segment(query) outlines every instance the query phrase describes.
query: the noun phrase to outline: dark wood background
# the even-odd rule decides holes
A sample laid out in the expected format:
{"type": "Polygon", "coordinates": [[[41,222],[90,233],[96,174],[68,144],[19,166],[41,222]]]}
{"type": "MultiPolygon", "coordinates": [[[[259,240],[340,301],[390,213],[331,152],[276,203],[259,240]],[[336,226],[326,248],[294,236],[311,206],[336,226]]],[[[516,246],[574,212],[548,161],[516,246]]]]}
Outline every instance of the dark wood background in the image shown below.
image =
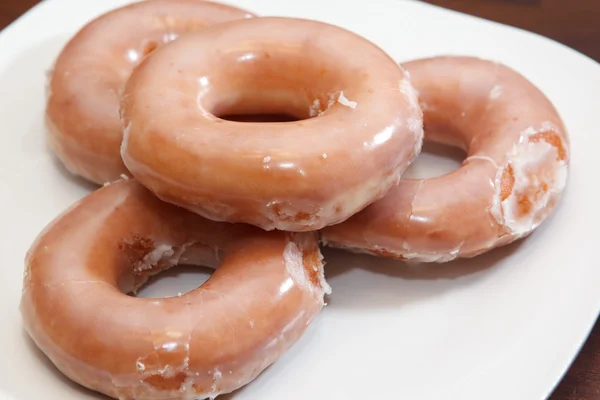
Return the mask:
{"type": "MultiPolygon", "coordinates": [[[[430,3],[533,31],[561,42],[595,59],[600,62],[600,0],[425,0],[430,3]]],[[[549,400],[600,400],[600,323],[597,323],[577,358],[549,400]]],[[[37,0],[0,0],[0,29],[7,25],[39,1],[37,0]]]]}

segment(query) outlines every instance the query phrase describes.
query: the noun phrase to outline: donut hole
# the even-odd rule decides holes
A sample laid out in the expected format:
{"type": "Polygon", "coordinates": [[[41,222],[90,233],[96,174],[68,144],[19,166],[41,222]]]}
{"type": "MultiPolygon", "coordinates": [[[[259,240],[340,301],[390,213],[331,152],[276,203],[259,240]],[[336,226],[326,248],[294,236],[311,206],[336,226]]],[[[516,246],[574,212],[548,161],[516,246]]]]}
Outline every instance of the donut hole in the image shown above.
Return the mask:
{"type": "Polygon", "coordinates": [[[196,289],[205,283],[210,277],[215,269],[205,266],[185,265],[183,264],[172,267],[149,278],[138,290],[135,296],[139,298],[164,298],[180,296],[196,289]]]}
{"type": "Polygon", "coordinates": [[[231,114],[217,115],[220,119],[237,122],[289,122],[298,121],[302,119],[297,117],[293,115],[282,113],[276,114],[231,114]]]}
{"type": "Polygon", "coordinates": [[[403,179],[428,179],[442,176],[450,173],[460,168],[467,155],[465,151],[457,147],[451,146],[430,141],[425,141],[421,153],[413,163],[409,167],[402,176],[403,179]]]}
{"type": "MultiPolygon", "coordinates": [[[[220,55],[224,57],[215,68],[219,72],[200,77],[198,81],[201,89],[201,94],[197,99],[200,106],[220,119],[239,122],[295,122],[320,116],[336,105],[343,90],[348,86],[347,81],[361,78],[360,72],[354,72],[350,78],[340,67],[330,54],[312,54],[308,58],[304,52],[295,52],[283,47],[280,51],[258,50],[234,52],[220,55]]],[[[350,97],[349,101],[355,100],[353,89],[346,92],[350,97]]]]}
{"type": "Polygon", "coordinates": [[[127,261],[118,280],[118,286],[122,292],[136,297],[147,298],[163,298],[180,296],[198,288],[206,282],[220,263],[220,255],[213,248],[196,243],[189,243],[183,246],[174,246],[164,243],[158,243],[148,238],[136,235],[120,244],[120,249],[126,257],[127,261]]]}
{"type": "Polygon", "coordinates": [[[301,99],[295,98],[291,98],[295,94],[286,92],[286,90],[272,88],[272,91],[256,91],[240,92],[233,96],[229,96],[225,97],[211,107],[211,113],[222,120],[238,122],[253,123],[261,122],[265,123],[280,122],[291,122],[304,120],[310,118],[307,105],[301,99]]]}

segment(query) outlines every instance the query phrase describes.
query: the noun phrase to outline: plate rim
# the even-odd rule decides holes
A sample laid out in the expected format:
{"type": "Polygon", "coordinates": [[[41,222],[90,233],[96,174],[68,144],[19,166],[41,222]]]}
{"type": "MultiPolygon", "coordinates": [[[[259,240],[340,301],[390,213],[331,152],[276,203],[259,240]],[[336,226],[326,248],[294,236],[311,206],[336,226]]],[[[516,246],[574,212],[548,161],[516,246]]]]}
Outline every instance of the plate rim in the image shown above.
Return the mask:
{"type": "MultiPolygon", "coordinates": [[[[445,8],[441,6],[427,3],[416,0],[399,0],[402,2],[416,3],[421,7],[433,9],[465,19],[496,25],[505,29],[522,34],[536,37],[536,39],[551,43],[562,51],[567,51],[580,58],[582,62],[590,63],[597,67],[600,77],[600,62],[558,41],[528,30],[499,22],[475,16],[459,11],[445,8]]],[[[588,339],[600,315],[600,294],[594,302],[590,300],[587,304],[595,304],[588,309],[585,325],[579,318],[579,322],[586,327],[576,331],[582,333],[577,335],[578,341],[570,346],[575,351],[569,351],[570,355],[566,361],[561,363],[562,367],[553,370],[559,370],[553,383],[543,390],[546,394],[545,398],[549,397],[563,380],[588,339]]],[[[42,0],[36,4],[0,31],[0,46],[12,36],[18,34],[18,29],[25,29],[34,15],[51,9],[61,0],[42,0]]],[[[0,391],[0,398],[4,400],[23,400],[10,397],[4,392],[0,391]]],[[[381,3],[395,4],[398,0],[375,0],[381,3]]],[[[232,0],[222,0],[226,3],[235,4],[232,0]]],[[[569,331],[575,331],[571,326],[569,331]]]]}

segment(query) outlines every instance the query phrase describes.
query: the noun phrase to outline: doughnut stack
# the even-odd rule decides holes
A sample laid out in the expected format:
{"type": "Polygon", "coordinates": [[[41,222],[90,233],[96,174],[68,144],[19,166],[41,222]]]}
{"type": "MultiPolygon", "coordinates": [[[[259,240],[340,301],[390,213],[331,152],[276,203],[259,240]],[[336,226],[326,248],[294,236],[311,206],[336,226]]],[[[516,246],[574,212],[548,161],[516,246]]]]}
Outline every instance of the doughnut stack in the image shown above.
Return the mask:
{"type": "Polygon", "coordinates": [[[26,331],[63,375],[85,387],[120,400],[209,399],[247,385],[294,344],[325,305],[325,295],[333,295],[325,280],[320,245],[415,262],[444,262],[477,255],[530,235],[547,217],[558,202],[568,179],[569,145],[566,129],[553,105],[531,82],[505,65],[468,56],[436,57],[399,64],[370,40],[337,26],[307,19],[259,16],[232,6],[200,0],[147,0],[107,12],[86,24],[64,47],[51,72],[46,109],[47,137],[54,152],[70,172],[100,186],[60,215],[39,234],[27,254],[21,308],[26,331]],[[208,265],[216,270],[206,283],[189,293],[162,299],[136,298],[134,293],[152,276],[178,264],[208,265]],[[460,169],[433,179],[402,179],[403,173],[419,155],[424,140],[462,148],[468,154],[460,169]]]}

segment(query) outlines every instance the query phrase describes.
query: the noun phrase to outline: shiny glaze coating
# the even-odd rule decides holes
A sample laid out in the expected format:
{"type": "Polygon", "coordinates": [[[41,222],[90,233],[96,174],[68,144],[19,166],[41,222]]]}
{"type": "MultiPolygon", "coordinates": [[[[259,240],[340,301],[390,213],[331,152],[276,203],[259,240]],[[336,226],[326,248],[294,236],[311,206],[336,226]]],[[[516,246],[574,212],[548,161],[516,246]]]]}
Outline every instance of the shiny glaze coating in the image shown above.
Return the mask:
{"type": "Polygon", "coordinates": [[[159,200],[135,180],[115,182],[81,200],[53,222],[40,234],[27,255],[21,309],[27,331],[38,346],[67,377],[86,387],[123,400],[201,399],[232,391],[251,381],[296,341],[323,306],[324,295],[329,289],[323,278],[321,258],[315,233],[266,232],[252,226],[227,224],[210,221],[159,200]],[[125,294],[134,291],[151,276],[179,263],[219,266],[209,280],[197,289],[179,296],[157,299],[136,298],[125,294]]]}
{"type": "Polygon", "coordinates": [[[469,155],[459,169],[442,177],[420,180],[403,180],[382,199],[342,224],[325,229],[322,233],[322,240],[330,245],[384,256],[424,262],[446,262],[458,257],[471,257],[495,247],[510,243],[531,233],[550,213],[559,200],[567,179],[569,159],[569,143],[567,133],[557,112],[549,100],[525,78],[508,67],[488,61],[467,57],[438,57],[404,63],[419,96],[424,115],[426,140],[464,148],[469,155]]]}
{"type": "Polygon", "coordinates": [[[93,182],[100,184],[113,181],[128,172],[122,162],[119,150],[122,140],[122,132],[119,116],[119,102],[123,88],[133,69],[149,54],[155,49],[187,32],[197,30],[213,24],[252,16],[247,11],[221,4],[199,0],[150,0],[132,4],[109,12],[91,21],[76,34],[66,45],[59,56],[50,75],[46,113],[49,143],[59,158],[71,172],[93,182]]]}
{"type": "Polygon", "coordinates": [[[127,84],[122,106],[124,137],[122,152],[124,162],[133,175],[162,199],[179,205],[213,220],[249,223],[269,230],[308,231],[342,221],[385,194],[420,151],[422,142],[422,115],[415,92],[403,70],[379,48],[362,37],[341,28],[320,22],[290,18],[265,17],[223,23],[188,35],[160,49],[138,67],[127,84]],[[253,123],[224,120],[221,115],[291,114],[301,120],[290,122],[253,123]]]}

